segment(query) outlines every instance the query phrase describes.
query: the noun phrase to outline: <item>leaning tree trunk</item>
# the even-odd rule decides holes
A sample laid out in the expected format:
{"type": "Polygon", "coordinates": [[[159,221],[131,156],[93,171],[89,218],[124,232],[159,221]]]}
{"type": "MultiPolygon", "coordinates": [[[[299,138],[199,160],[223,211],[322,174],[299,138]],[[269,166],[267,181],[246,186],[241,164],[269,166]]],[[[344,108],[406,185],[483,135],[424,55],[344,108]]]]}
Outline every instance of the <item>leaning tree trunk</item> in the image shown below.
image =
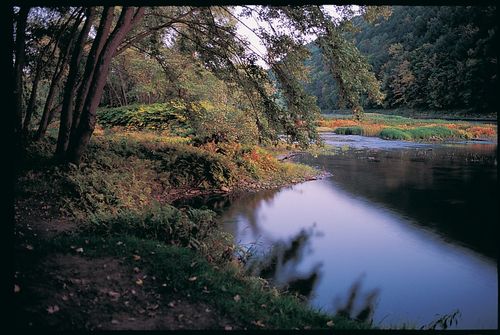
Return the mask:
{"type": "Polygon", "coordinates": [[[50,120],[54,110],[53,103],[57,95],[58,91],[58,87],[60,86],[64,70],[67,64],[67,59],[66,55],[61,55],[52,78],[47,97],[45,101],[43,112],[37,132],[35,136],[35,140],[39,140],[44,137],[50,120]]]}
{"type": "Polygon", "coordinates": [[[50,86],[48,95],[45,102],[44,108],[38,130],[35,137],[36,140],[43,138],[46,132],[47,128],[55,113],[53,112],[57,109],[52,108],[52,106],[57,94],[58,88],[61,84],[62,78],[69,59],[69,55],[73,46],[78,35],[78,27],[81,22],[82,18],[77,19],[73,26],[71,34],[71,38],[66,48],[60,56],[53,75],[50,86]]]}
{"type": "Polygon", "coordinates": [[[103,89],[105,85],[112,58],[118,47],[126,35],[137,22],[142,18],[144,11],[143,6],[136,10],[132,7],[123,7],[118,23],[108,39],[104,47],[99,56],[90,88],[85,103],[77,130],[74,137],[71,138],[67,157],[68,161],[78,165],[89,142],[95,126],[96,120],[96,111],[103,93],[103,89]]]}
{"type": "Polygon", "coordinates": [[[15,76],[15,83],[14,90],[16,113],[16,132],[20,133],[22,129],[23,115],[22,107],[23,93],[23,72],[25,57],[25,47],[27,18],[29,13],[30,7],[25,6],[21,6],[19,11],[16,29],[15,52],[15,62],[14,66],[15,76]]]}
{"type": "Polygon", "coordinates": [[[73,111],[75,104],[75,96],[77,89],[77,85],[76,85],[78,74],[79,66],[82,58],[84,46],[90,30],[95,13],[95,8],[89,7],[86,12],[87,18],[73,50],[73,54],[71,58],[70,67],[65,86],[62,109],[56,150],[56,156],[61,157],[64,155],[67,150],[73,117],[73,111]]]}
{"type": "MultiPolygon", "coordinates": [[[[88,56],[84,73],[82,79],[80,88],[77,94],[71,129],[70,138],[75,137],[78,127],[80,121],[80,117],[87,97],[94,73],[99,54],[100,54],[109,35],[114,16],[114,6],[109,7],[105,7],[101,18],[94,42],[93,43],[88,56]]],[[[69,139],[68,140],[68,146],[69,144],[69,139]]]]}
{"type": "MultiPolygon", "coordinates": [[[[66,29],[76,12],[64,22],[62,24],[58,30],[57,33],[43,49],[38,57],[37,64],[35,71],[35,75],[32,83],[32,87],[31,91],[28,105],[26,109],[26,115],[24,119],[23,126],[23,131],[26,135],[28,133],[33,115],[36,109],[36,100],[37,96],[38,88],[42,75],[43,69],[54,56],[58,46],[60,37],[66,29]],[[48,59],[44,61],[45,54],[48,59]],[[51,49],[47,56],[46,53],[51,49]]],[[[62,17],[59,22],[63,21],[62,17]]]]}

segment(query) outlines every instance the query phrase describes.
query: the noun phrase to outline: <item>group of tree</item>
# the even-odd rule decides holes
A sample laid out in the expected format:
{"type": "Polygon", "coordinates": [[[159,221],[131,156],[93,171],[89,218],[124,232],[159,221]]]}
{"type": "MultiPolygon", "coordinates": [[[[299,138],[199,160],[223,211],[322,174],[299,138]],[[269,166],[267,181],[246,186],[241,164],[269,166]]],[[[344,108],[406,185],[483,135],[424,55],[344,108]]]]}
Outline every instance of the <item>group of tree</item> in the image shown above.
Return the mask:
{"type": "MultiPolygon", "coordinates": [[[[495,112],[496,103],[497,63],[496,47],[498,42],[497,33],[496,8],[484,6],[395,6],[389,19],[377,19],[374,24],[369,24],[361,17],[353,18],[353,24],[358,32],[349,33],[356,46],[367,58],[380,82],[385,98],[382,104],[377,105],[368,101],[364,103],[365,107],[380,108],[404,108],[444,110],[464,109],[479,113],[484,112],[495,112]]],[[[311,81],[306,84],[306,91],[318,97],[318,103],[323,112],[327,112],[337,108],[338,87],[321,62],[321,52],[316,46],[310,45],[312,57],[307,64],[311,69],[311,81]]]]}
{"type": "Polygon", "coordinates": [[[381,98],[378,83],[369,66],[351,41],[345,38],[352,18],[360,14],[373,21],[379,15],[387,15],[387,7],[366,7],[336,6],[336,16],[321,6],[284,7],[256,6],[231,7],[227,6],[199,7],[182,6],[160,7],[12,7],[14,93],[16,104],[16,133],[19,138],[38,140],[44,137],[49,124],[54,121],[59,123],[56,156],[63,162],[79,163],[96,125],[96,111],[99,105],[127,104],[133,102],[158,102],[175,97],[194,100],[208,94],[253,116],[260,139],[275,139],[281,134],[305,144],[316,139],[314,120],[318,110],[314,98],[305,92],[301,82],[306,72],[304,61],[310,54],[306,47],[307,37],[314,34],[327,62],[327,67],[337,83],[342,101],[358,115],[362,112],[360,97],[363,93],[378,102],[381,98]],[[243,17],[253,17],[266,27],[251,29],[266,48],[266,54],[257,53],[248,41],[237,34],[237,24],[244,24],[243,17]],[[264,62],[273,74],[258,64],[259,60],[264,62]]]}

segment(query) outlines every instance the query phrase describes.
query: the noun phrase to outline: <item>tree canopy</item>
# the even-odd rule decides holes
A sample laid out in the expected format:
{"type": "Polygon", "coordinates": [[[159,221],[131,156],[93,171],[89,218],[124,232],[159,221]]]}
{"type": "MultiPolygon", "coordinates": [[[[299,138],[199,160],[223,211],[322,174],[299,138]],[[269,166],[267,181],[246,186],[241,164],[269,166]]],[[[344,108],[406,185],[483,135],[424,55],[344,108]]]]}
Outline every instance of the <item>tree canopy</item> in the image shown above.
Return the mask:
{"type": "Polygon", "coordinates": [[[280,134],[305,145],[317,139],[313,121],[319,111],[314,97],[306,92],[301,82],[307,79],[307,68],[303,63],[311,55],[306,46],[310,36],[314,36],[326,62],[328,69],[338,85],[339,98],[359,117],[362,113],[361,95],[366,95],[376,103],[383,99],[378,82],[365,59],[346,35],[352,28],[351,20],[361,14],[370,22],[380,15],[388,15],[387,7],[321,6],[244,6],[240,7],[224,6],[197,7],[185,6],[155,7],[68,7],[46,8],[13,7],[16,45],[13,55],[16,76],[17,126],[20,133],[30,134],[34,118],[38,121],[35,139],[43,137],[51,121],[59,120],[57,156],[62,160],[78,164],[95,127],[98,105],[121,105],[133,102],[160,102],[175,98],[193,102],[209,99],[213,104],[239,110],[251,115],[258,130],[259,141],[276,141],[280,134]],[[237,33],[237,26],[250,17],[255,18],[260,26],[250,29],[266,48],[265,54],[258,53],[246,39],[237,33]],[[42,112],[38,112],[38,105],[43,106],[42,112]]]}

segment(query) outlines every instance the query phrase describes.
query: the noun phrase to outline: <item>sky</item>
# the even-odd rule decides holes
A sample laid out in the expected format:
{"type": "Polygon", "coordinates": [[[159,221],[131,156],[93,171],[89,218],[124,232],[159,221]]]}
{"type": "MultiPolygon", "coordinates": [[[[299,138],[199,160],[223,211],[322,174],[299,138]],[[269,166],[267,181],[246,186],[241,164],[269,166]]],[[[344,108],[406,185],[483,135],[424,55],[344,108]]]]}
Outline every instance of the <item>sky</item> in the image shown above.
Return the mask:
{"type": "MultiPolygon", "coordinates": [[[[237,23],[237,33],[240,37],[249,41],[251,45],[251,50],[255,52],[262,57],[265,58],[266,54],[266,49],[254,32],[252,32],[252,29],[257,29],[260,27],[264,28],[267,30],[269,29],[268,24],[259,20],[255,17],[238,17],[244,23],[237,23]]],[[[335,17],[339,17],[333,5],[324,5],[323,8],[331,15],[335,17]]],[[[260,59],[256,63],[266,69],[269,67],[264,60],[260,59]]],[[[235,9],[237,14],[241,13],[242,7],[236,5],[235,9]]],[[[313,41],[316,36],[312,35],[307,37],[307,41],[313,41]]]]}

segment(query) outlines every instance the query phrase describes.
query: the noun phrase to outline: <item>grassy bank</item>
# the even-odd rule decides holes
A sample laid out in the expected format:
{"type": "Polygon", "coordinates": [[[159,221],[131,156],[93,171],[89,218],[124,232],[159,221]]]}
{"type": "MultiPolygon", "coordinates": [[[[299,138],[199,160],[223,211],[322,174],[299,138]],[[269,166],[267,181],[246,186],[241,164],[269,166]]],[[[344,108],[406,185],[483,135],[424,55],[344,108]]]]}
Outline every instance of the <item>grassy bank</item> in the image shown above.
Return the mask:
{"type": "Polygon", "coordinates": [[[105,128],[100,124],[81,165],[60,165],[52,159],[56,139],[51,136],[27,147],[16,185],[15,316],[16,327],[32,329],[47,328],[57,330],[84,329],[251,329],[368,328],[368,324],[342,317],[333,316],[307,307],[302,298],[292,291],[281,291],[273,287],[265,280],[247,273],[232,237],[220,229],[214,212],[189,208],[178,209],[170,205],[174,200],[210,193],[225,193],[276,187],[314,178],[319,172],[304,165],[280,161],[275,157],[283,148],[270,151],[259,146],[228,141],[200,141],[182,132],[173,133],[171,128],[152,130],[113,125],[105,128]]]}
{"type": "Polygon", "coordinates": [[[253,145],[243,145],[236,143],[210,143],[194,146],[189,138],[165,135],[161,133],[98,129],[95,134],[82,163],[79,167],[73,166],[58,166],[52,159],[52,153],[55,147],[55,138],[49,136],[45,141],[31,145],[25,153],[26,160],[18,186],[18,192],[33,196],[49,196],[55,199],[61,209],[67,213],[82,215],[91,212],[114,212],[121,209],[141,208],[151,206],[153,202],[168,203],[181,197],[188,197],[206,193],[226,193],[231,191],[270,188],[313,178],[318,172],[306,165],[280,162],[266,149],[253,145]]]}
{"type": "Polygon", "coordinates": [[[364,119],[360,121],[353,120],[351,117],[338,115],[326,118],[326,116],[317,121],[318,131],[332,131],[338,134],[351,135],[373,136],[393,140],[426,141],[435,141],[455,139],[465,139],[496,140],[497,134],[497,126],[493,123],[478,123],[463,121],[450,121],[439,119],[417,119],[394,115],[387,115],[375,113],[366,113],[364,119]]]}
{"type": "MultiPolygon", "coordinates": [[[[309,308],[293,295],[269,287],[266,281],[245,275],[237,262],[211,263],[191,249],[175,246],[153,239],[142,239],[130,234],[118,234],[106,235],[87,233],[77,235],[61,237],[42,244],[34,244],[34,248],[46,257],[56,254],[72,255],[91,260],[110,258],[117,259],[133,273],[124,285],[128,289],[113,290],[113,295],[126,297],[126,291],[138,290],[148,286],[154,286],[159,295],[156,302],[159,306],[155,308],[157,315],[175,312],[182,301],[192,305],[201,304],[208,313],[216,313],[224,322],[213,328],[234,329],[289,329],[346,328],[353,329],[368,328],[365,324],[315,311],[309,308]]],[[[64,316],[67,325],[72,324],[78,317],[78,313],[71,313],[71,301],[51,301],[49,305],[57,305],[64,316]]],[[[106,313],[110,315],[109,319],[96,320],[107,329],[112,322],[116,325],[122,322],[119,317],[113,315],[112,306],[108,306],[106,313]]],[[[99,300],[110,300],[104,295],[99,296],[99,300]]],[[[57,329],[66,329],[65,325],[58,325],[57,329]]],[[[26,288],[21,281],[21,287],[26,288]]]]}

